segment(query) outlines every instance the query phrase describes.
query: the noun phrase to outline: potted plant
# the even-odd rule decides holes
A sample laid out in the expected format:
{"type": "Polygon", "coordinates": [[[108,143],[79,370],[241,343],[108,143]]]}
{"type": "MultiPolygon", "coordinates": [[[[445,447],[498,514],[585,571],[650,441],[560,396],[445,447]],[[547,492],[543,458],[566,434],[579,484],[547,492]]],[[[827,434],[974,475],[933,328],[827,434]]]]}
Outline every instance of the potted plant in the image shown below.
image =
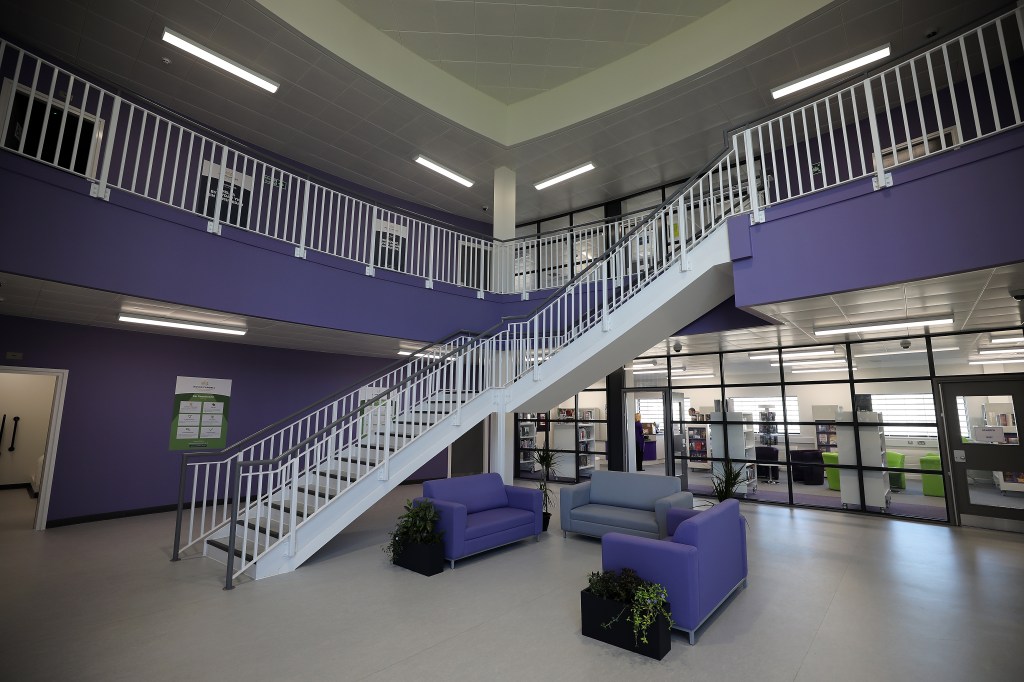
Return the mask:
{"type": "Polygon", "coordinates": [[[715,466],[712,475],[713,491],[719,503],[735,496],[737,487],[742,483],[747,481],[746,467],[742,464],[736,465],[727,461],[715,466]]]}
{"type": "Polygon", "coordinates": [[[550,510],[554,500],[554,491],[549,488],[548,483],[552,469],[555,467],[557,455],[549,449],[548,445],[545,443],[544,447],[538,450],[533,451],[532,459],[541,469],[542,477],[539,483],[539,488],[542,494],[543,531],[548,530],[551,515],[550,510]]]}
{"type": "Polygon", "coordinates": [[[404,512],[398,519],[395,529],[389,533],[389,540],[382,548],[392,563],[427,576],[436,575],[444,570],[444,550],[442,542],[443,533],[435,530],[440,514],[431,501],[427,500],[415,503],[407,499],[404,512]]]}
{"type": "Polygon", "coordinates": [[[590,573],[589,586],[581,592],[582,635],[660,660],[667,654],[671,647],[670,629],[672,624],[666,589],[660,584],[641,579],[633,569],[625,568],[620,571],[607,571],[590,573]]]}

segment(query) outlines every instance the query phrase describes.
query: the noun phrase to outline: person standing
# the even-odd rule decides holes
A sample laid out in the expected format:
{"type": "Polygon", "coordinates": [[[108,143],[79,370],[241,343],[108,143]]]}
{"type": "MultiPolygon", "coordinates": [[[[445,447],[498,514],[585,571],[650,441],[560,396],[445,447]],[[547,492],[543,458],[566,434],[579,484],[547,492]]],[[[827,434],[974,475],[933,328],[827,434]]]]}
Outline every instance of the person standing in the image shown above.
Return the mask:
{"type": "Polygon", "coordinates": [[[641,422],[642,417],[640,413],[635,413],[635,427],[636,449],[636,471],[644,471],[643,463],[644,461],[644,442],[645,442],[643,426],[641,422]]]}

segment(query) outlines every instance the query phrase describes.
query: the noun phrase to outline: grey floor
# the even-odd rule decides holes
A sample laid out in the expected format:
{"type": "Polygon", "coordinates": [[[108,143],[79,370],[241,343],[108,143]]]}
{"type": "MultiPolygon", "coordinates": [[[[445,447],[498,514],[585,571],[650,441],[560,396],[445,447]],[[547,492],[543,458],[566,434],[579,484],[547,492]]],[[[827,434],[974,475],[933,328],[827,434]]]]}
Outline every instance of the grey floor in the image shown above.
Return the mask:
{"type": "Polygon", "coordinates": [[[676,633],[670,654],[660,663],[584,638],[580,633],[578,592],[600,563],[600,542],[575,536],[563,539],[556,525],[537,542],[528,541],[462,562],[430,579],[389,565],[379,547],[405,499],[419,494],[419,486],[401,486],[296,572],[222,591],[219,566],[203,558],[169,563],[172,514],[150,515],[35,532],[30,530],[32,504],[23,491],[0,491],[0,680],[286,680],[739,680],[864,681],[1021,680],[1020,643],[1024,637],[1024,536],[802,509],[743,505],[749,524],[749,584],[701,631],[694,647],[676,633]]]}

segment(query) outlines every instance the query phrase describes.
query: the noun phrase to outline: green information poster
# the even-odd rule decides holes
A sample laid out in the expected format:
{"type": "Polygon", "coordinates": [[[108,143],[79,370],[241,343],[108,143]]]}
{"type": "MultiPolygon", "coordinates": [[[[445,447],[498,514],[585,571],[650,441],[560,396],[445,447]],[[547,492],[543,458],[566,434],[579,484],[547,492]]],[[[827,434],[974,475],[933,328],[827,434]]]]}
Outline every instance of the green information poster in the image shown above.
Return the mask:
{"type": "Polygon", "coordinates": [[[176,380],[174,402],[174,408],[170,433],[170,450],[211,449],[221,449],[227,446],[227,433],[231,387],[231,380],[179,376],[176,380]]]}

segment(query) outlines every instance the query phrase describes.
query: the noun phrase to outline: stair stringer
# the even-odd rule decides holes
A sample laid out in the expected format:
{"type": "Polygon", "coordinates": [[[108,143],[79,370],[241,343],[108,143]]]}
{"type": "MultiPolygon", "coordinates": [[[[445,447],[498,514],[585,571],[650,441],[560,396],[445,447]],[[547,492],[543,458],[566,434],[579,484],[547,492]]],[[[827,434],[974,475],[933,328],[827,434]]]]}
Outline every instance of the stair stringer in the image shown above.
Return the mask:
{"type": "Polygon", "coordinates": [[[454,414],[447,416],[392,456],[387,480],[379,480],[382,464],[350,485],[343,494],[336,497],[322,507],[296,530],[295,544],[296,550],[294,556],[287,556],[290,542],[287,538],[258,559],[254,568],[245,571],[256,580],[292,571],[297,568],[378,501],[395,488],[431,459],[494,411],[496,388],[484,391],[462,406],[458,426],[454,414]]]}
{"type": "Polygon", "coordinates": [[[607,331],[599,324],[579,337],[538,367],[536,380],[530,372],[506,390],[506,403],[508,412],[543,412],[570,396],[588,387],[706,313],[734,294],[727,230],[720,227],[687,254],[690,269],[684,271],[675,263],[608,317],[607,331]]]}

